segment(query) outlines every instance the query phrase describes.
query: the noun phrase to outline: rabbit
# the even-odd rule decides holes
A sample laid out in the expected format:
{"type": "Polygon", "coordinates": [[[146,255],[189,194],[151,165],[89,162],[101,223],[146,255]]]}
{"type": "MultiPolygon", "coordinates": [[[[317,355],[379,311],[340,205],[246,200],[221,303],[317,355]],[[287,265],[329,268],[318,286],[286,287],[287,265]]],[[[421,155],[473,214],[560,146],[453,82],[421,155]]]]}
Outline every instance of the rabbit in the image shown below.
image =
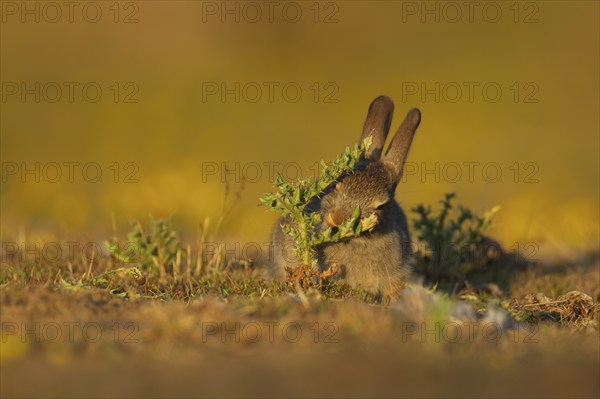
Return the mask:
{"type": "MultiPolygon", "coordinates": [[[[403,169],[412,140],[421,120],[421,113],[417,108],[411,109],[393,138],[383,158],[381,154],[391,123],[394,107],[392,100],[386,96],[379,96],[371,103],[363,126],[360,141],[371,135],[372,142],[352,171],[343,175],[316,198],[312,198],[307,208],[310,212],[320,212],[323,220],[322,229],[338,226],[359,206],[362,216],[376,214],[378,222],[372,231],[361,233],[358,237],[345,238],[338,242],[322,244],[317,250],[318,262],[318,271],[323,272],[335,264],[337,271],[330,279],[356,287],[360,287],[379,298],[396,299],[409,275],[412,252],[409,230],[405,214],[394,197],[395,190],[402,176],[403,169]]],[[[302,264],[293,252],[293,239],[282,232],[281,224],[289,222],[282,217],[272,231],[271,276],[279,281],[286,278],[285,267],[295,267],[302,264]]]]}

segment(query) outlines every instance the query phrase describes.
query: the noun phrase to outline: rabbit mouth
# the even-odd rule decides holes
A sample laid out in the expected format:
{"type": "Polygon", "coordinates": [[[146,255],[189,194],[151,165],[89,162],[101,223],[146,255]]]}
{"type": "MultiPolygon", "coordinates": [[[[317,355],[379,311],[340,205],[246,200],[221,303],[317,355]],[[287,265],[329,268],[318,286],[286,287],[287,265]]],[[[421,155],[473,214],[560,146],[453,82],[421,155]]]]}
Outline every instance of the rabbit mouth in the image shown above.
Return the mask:
{"type": "Polygon", "coordinates": [[[346,218],[346,216],[344,212],[337,210],[333,210],[335,211],[328,212],[325,218],[325,222],[327,226],[334,227],[339,227],[339,225],[343,223],[343,222],[346,218]]]}

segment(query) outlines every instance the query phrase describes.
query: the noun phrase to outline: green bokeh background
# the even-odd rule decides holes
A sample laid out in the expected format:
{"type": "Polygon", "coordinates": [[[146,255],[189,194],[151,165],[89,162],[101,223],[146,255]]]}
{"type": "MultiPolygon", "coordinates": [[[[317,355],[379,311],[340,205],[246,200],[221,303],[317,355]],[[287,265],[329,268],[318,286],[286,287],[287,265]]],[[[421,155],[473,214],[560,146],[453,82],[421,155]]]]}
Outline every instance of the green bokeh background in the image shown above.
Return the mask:
{"type": "MultiPolygon", "coordinates": [[[[59,23],[20,21],[18,16],[2,14],[0,70],[4,96],[7,82],[60,82],[98,82],[104,94],[97,103],[84,102],[78,89],[72,104],[64,96],[58,103],[21,101],[19,95],[4,97],[1,104],[2,161],[45,165],[49,162],[98,162],[104,175],[97,183],[86,183],[76,167],[75,182],[68,182],[65,166],[60,182],[52,183],[2,174],[2,232],[5,237],[46,229],[64,236],[83,235],[102,238],[110,234],[112,214],[121,233],[130,219],[173,215],[179,229],[192,235],[206,216],[217,220],[223,206],[223,179],[212,175],[203,180],[202,165],[213,162],[242,168],[252,162],[261,165],[262,178],[245,184],[240,200],[222,226],[222,235],[249,241],[265,241],[276,216],[257,206],[259,194],[271,188],[265,162],[297,163],[308,177],[315,162],[330,158],[357,139],[370,100],[383,93],[396,100],[394,130],[410,107],[418,106],[424,116],[408,160],[418,167],[470,162],[499,163],[503,176],[496,184],[484,181],[479,166],[471,183],[464,168],[456,184],[435,175],[409,176],[397,189],[397,197],[406,210],[421,202],[434,203],[447,191],[458,191],[458,201],[479,210],[502,205],[493,234],[506,244],[535,241],[551,254],[598,246],[599,214],[599,5],[591,1],[496,2],[503,14],[497,23],[488,22],[482,15],[483,1],[476,9],[471,23],[466,12],[453,24],[454,10],[440,8],[440,23],[431,15],[406,15],[407,2],[379,2],[353,1],[318,4],[320,22],[314,23],[314,2],[297,2],[303,13],[298,23],[287,22],[277,10],[271,23],[265,13],[258,24],[225,16],[203,14],[203,2],[135,1],[137,23],[113,23],[112,2],[99,2],[103,12],[99,23],[87,23],[77,11],[71,24],[65,14],[59,23]],[[230,94],[223,103],[218,95],[202,98],[202,88],[205,84],[278,82],[272,103],[264,90],[260,102],[234,101],[230,94]],[[448,101],[453,91],[436,102],[433,96],[407,95],[405,89],[411,81],[428,86],[477,81],[474,100],[470,102],[465,89],[459,102],[448,101]],[[135,82],[139,103],[114,103],[109,85],[135,82]],[[291,81],[303,88],[299,102],[285,101],[280,88],[291,81]],[[503,88],[498,102],[485,101],[480,88],[491,81],[503,88]],[[123,183],[127,161],[137,164],[136,183],[123,183]],[[536,183],[523,183],[528,161],[537,164],[536,183]],[[527,82],[538,88],[534,103],[524,103],[527,82]],[[334,104],[322,101],[331,86],[337,88],[334,104]],[[117,184],[109,167],[117,161],[122,169],[117,184]],[[517,184],[510,166],[517,161],[522,169],[517,184]],[[518,81],[520,100],[515,102],[510,87],[518,81]],[[320,86],[318,102],[310,88],[316,81],[320,86]],[[336,23],[323,23],[323,18],[333,12],[336,23]],[[523,23],[528,14],[538,22],[523,23]]],[[[121,2],[120,20],[134,9],[121,2]]],[[[427,8],[443,7],[445,3],[427,2],[427,8]]],[[[240,186],[231,180],[231,193],[240,186]]]]}

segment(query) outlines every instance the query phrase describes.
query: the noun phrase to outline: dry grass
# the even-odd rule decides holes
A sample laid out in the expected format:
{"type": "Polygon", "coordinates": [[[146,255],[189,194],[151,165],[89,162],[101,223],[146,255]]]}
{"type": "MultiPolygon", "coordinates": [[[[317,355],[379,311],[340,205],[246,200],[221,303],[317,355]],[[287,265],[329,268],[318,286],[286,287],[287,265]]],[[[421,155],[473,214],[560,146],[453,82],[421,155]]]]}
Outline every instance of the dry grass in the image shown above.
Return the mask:
{"type": "Polygon", "coordinates": [[[90,262],[51,263],[22,261],[17,257],[2,262],[0,295],[2,334],[0,357],[3,397],[57,396],[61,397],[268,396],[408,396],[447,397],[452,395],[530,397],[596,397],[599,393],[597,382],[599,349],[598,340],[598,260],[580,267],[537,268],[517,274],[506,291],[470,287],[453,296],[411,283],[397,302],[382,306],[363,292],[336,285],[309,286],[297,289],[265,280],[260,267],[222,258],[219,264],[208,262],[200,277],[186,273],[183,265],[177,274],[155,275],[101,256],[90,262]],[[61,335],[53,334],[57,325],[61,335]]]}

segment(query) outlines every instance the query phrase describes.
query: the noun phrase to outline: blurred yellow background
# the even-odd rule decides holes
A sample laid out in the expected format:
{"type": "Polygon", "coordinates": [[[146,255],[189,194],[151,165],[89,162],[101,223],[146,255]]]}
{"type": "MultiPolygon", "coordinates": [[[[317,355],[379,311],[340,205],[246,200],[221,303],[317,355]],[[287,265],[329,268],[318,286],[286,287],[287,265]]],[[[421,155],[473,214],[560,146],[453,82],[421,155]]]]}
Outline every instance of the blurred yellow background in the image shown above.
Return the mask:
{"type": "Polygon", "coordinates": [[[328,160],[357,139],[370,101],[382,93],[394,98],[396,109],[392,129],[396,129],[409,107],[419,107],[424,115],[408,161],[412,164],[396,194],[407,213],[415,204],[436,202],[447,191],[457,191],[457,201],[480,211],[499,204],[502,208],[492,234],[508,245],[517,242],[542,242],[555,252],[597,247],[599,230],[599,3],[586,1],[518,2],[477,2],[472,10],[460,2],[334,2],[248,3],[146,1],[79,3],[72,11],[47,8],[44,3],[28,2],[29,15],[22,2],[3,2],[1,35],[2,233],[6,237],[43,227],[64,236],[83,235],[102,238],[110,234],[112,213],[122,234],[131,218],[173,216],[178,228],[193,235],[205,216],[217,220],[223,205],[225,163],[235,171],[228,174],[233,196],[242,177],[246,178],[240,201],[222,225],[222,235],[250,241],[266,242],[276,216],[257,206],[260,194],[271,189],[271,170],[294,178],[297,170],[310,177],[318,160],[328,160]],[[95,101],[98,86],[102,96],[95,101]]]}

